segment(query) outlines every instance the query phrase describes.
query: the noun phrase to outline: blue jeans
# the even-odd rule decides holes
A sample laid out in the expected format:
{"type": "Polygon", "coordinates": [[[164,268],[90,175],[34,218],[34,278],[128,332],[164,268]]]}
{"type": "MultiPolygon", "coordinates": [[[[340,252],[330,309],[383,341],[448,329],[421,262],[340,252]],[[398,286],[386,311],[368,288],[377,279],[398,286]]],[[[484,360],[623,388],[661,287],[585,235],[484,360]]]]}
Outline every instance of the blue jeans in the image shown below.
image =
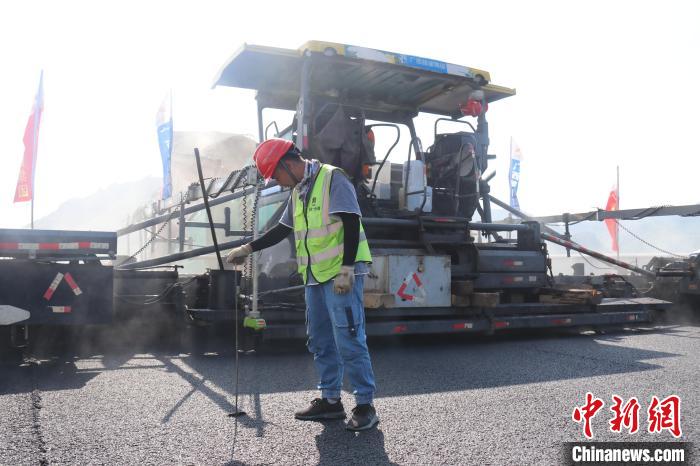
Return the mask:
{"type": "Polygon", "coordinates": [[[364,275],[356,275],[353,289],[348,294],[340,295],[333,292],[333,281],[305,287],[308,346],[309,351],[314,355],[314,361],[320,380],[318,387],[323,398],[340,398],[344,371],[347,373],[357,404],[372,403],[375,390],[375,381],[366,341],[363,296],[364,275]]]}

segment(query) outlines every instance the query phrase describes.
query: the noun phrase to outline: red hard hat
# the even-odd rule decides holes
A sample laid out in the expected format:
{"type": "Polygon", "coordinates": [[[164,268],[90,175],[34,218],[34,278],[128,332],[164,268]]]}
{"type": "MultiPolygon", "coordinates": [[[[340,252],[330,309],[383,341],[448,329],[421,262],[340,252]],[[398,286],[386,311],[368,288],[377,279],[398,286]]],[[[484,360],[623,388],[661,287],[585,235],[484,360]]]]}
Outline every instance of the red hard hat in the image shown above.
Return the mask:
{"type": "Polygon", "coordinates": [[[267,182],[272,178],[279,161],[294,145],[291,141],[278,138],[272,138],[262,142],[257,148],[253,156],[253,159],[259,172],[267,182]]]}

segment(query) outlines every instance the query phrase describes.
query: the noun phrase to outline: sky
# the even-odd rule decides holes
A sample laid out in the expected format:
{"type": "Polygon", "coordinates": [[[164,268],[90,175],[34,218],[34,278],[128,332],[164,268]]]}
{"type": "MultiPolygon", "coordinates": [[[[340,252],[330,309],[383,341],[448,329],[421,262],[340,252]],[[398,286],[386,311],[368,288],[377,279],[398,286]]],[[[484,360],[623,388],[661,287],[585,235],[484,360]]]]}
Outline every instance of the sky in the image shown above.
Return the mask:
{"type": "MultiPolygon", "coordinates": [[[[154,117],[162,100],[172,88],[174,130],[220,131],[258,135],[253,91],[211,87],[218,71],[244,42],[294,49],[310,40],[338,42],[426,57],[490,71],[493,83],[517,89],[517,95],[489,106],[491,153],[497,155],[492,193],[507,201],[509,145],[512,136],[523,152],[519,198],[522,209],[536,216],[603,208],[620,166],[620,208],[700,203],[697,178],[700,171],[700,150],[696,139],[700,105],[700,2],[594,1],[578,2],[434,1],[423,4],[390,2],[313,2],[41,1],[2,2],[0,6],[0,56],[3,71],[0,83],[0,227],[17,228],[29,224],[30,203],[12,204],[23,151],[22,137],[37,88],[40,71],[44,71],[45,108],[42,119],[35,185],[35,219],[47,214],[71,198],[84,197],[110,185],[162,174],[154,117]]],[[[405,160],[405,151],[394,151],[394,162],[405,160]]]]}

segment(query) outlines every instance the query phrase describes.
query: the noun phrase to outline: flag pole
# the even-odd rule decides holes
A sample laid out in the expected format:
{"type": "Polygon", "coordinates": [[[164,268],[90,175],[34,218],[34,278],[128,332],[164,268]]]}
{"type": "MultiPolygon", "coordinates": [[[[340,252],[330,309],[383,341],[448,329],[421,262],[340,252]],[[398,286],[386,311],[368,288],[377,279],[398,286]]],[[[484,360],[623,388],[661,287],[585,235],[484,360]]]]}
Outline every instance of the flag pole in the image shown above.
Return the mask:
{"type": "MultiPolygon", "coordinates": [[[[617,211],[621,210],[620,207],[620,177],[619,164],[616,167],[616,187],[617,207],[617,211]]],[[[618,245],[617,252],[617,258],[619,261],[620,255],[619,224],[620,219],[618,219],[616,223],[616,233],[618,245]]]]}

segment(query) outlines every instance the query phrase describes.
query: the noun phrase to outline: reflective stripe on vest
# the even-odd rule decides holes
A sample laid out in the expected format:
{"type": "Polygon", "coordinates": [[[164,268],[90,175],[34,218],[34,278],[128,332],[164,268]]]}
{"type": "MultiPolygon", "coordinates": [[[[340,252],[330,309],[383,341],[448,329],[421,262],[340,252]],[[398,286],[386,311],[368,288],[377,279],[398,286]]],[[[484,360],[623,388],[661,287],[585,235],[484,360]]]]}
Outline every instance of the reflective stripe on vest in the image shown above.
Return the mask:
{"type": "Polygon", "coordinates": [[[294,232],[295,240],[302,240],[306,237],[307,238],[320,238],[332,234],[337,233],[343,226],[342,222],[336,222],[330,225],[326,226],[316,229],[302,230],[294,232]]]}
{"type": "MultiPolygon", "coordinates": [[[[294,233],[295,240],[300,241],[304,240],[305,237],[309,239],[316,238],[320,238],[336,233],[343,228],[343,224],[341,219],[341,221],[336,222],[327,227],[322,227],[317,229],[296,231],[294,233]],[[304,232],[308,232],[306,236],[304,232]]],[[[359,237],[359,242],[366,240],[366,236],[364,231],[361,231],[359,237]]]]}
{"type": "MultiPolygon", "coordinates": [[[[335,257],[343,254],[344,250],[344,243],[336,247],[331,248],[319,253],[311,255],[311,260],[312,264],[318,263],[335,257]]],[[[298,263],[305,266],[308,265],[308,256],[304,255],[298,257],[297,255],[298,263]]],[[[366,241],[366,236],[364,232],[361,232],[360,235],[359,242],[366,241]]],[[[359,244],[358,247],[359,250],[359,244]]]]}
{"type": "MultiPolygon", "coordinates": [[[[311,267],[311,273],[317,281],[323,283],[333,278],[340,271],[344,249],[344,233],[342,220],[338,216],[330,215],[329,210],[330,184],[333,173],[337,168],[326,164],[322,164],[309,192],[306,205],[301,201],[297,188],[292,191],[292,211],[298,270],[306,284],[307,278],[307,267],[311,267]]],[[[355,260],[359,262],[371,262],[371,256],[363,227],[360,222],[360,231],[358,249],[355,260]]]]}

